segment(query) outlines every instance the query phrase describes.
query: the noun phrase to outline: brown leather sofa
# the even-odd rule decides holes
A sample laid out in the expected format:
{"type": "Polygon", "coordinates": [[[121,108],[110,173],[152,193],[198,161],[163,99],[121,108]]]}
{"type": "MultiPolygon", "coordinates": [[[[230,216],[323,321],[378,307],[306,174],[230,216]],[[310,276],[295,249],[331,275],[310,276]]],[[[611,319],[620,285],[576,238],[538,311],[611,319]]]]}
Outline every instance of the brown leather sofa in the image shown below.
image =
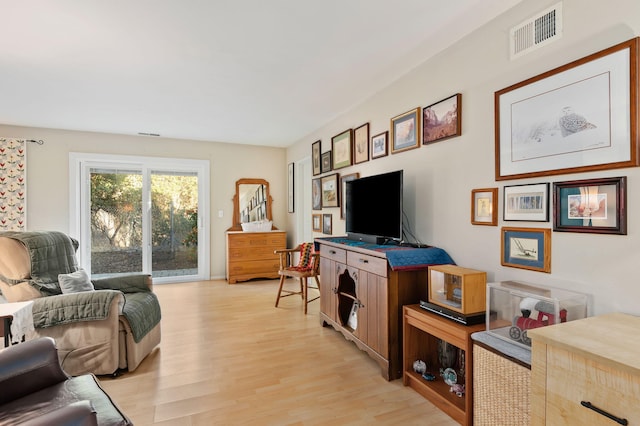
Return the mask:
{"type": "Polygon", "coordinates": [[[133,425],[131,421],[101,387],[96,377],[92,373],[70,378],[62,369],[59,362],[54,341],[50,338],[39,338],[0,350],[0,424],[5,425],[133,425]]]}
{"type": "MultiPolygon", "coordinates": [[[[90,373],[98,375],[110,375],[122,370],[133,371],[160,342],[161,336],[159,303],[153,291],[151,276],[141,274],[94,280],[91,281],[97,291],[51,295],[41,291],[33,285],[32,269],[37,267],[32,259],[32,249],[26,247],[24,243],[0,232],[0,290],[4,298],[9,302],[33,300],[35,331],[26,338],[50,337],[55,340],[62,367],[68,374],[75,375],[90,373]],[[134,334],[133,321],[143,322],[148,316],[146,312],[130,312],[136,305],[144,309],[156,307],[157,324],[143,333],[134,334]],[[104,315],[99,319],[83,313],[106,292],[110,293],[112,298],[102,306],[104,315]],[[52,312],[63,313],[71,312],[75,318],[64,318],[39,326],[37,320],[52,312]]],[[[70,267],[73,272],[78,269],[75,253],[77,241],[65,235],[74,245],[69,250],[70,267]]]]}

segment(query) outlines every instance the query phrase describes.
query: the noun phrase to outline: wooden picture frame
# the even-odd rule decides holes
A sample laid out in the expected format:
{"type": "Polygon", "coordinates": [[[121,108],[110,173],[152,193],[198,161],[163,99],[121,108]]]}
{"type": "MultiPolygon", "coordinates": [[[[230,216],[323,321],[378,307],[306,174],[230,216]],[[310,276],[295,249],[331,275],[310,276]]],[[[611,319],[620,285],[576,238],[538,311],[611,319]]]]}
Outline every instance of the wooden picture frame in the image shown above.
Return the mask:
{"type": "Polygon", "coordinates": [[[332,169],[335,170],[352,165],[352,156],[353,134],[352,128],[340,133],[332,138],[332,146],[333,158],[332,169]]]}
{"type": "Polygon", "coordinates": [[[495,92],[495,180],[516,179],[636,166],[640,164],[638,146],[638,50],[640,38],[634,38],[495,92]]]}
{"type": "Polygon", "coordinates": [[[503,219],[506,221],[516,221],[549,222],[549,183],[539,183],[537,184],[515,185],[505,186],[503,189],[503,219]]]}
{"type": "Polygon", "coordinates": [[[501,265],[506,266],[548,273],[551,273],[551,230],[547,228],[527,228],[503,227],[501,231],[501,265]]]}
{"type": "Polygon", "coordinates": [[[325,173],[331,171],[332,169],[332,151],[328,151],[321,154],[321,173],[325,173]]]}
{"type": "Polygon", "coordinates": [[[321,178],[322,196],[322,208],[331,207],[339,207],[339,190],[338,183],[339,175],[336,173],[329,175],[321,178]]]}
{"type": "Polygon", "coordinates": [[[497,226],[497,216],[498,188],[485,188],[481,189],[473,189],[471,193],[471,224],[478,225],[497,226]]]}
{"type": "MultiPolygon", "coordinates": [[[[293,162],[288,164],[288,213],[295,213],[295,195],[294,193],[295,187],[294,164],[293,162]]],[[[263,197],[264,199],[264,194],[263,197]]]]}
{"type": "Polygon", "coordinates": [[[321,139],[312,144],[312,156],[313,176],[321,175],[321,139]]]}
{"type": "Polygon", "coordinates": [[[626,208],[627,202],[626,177],[615,177],[607,178],[559,182],[554,183],[554,209],[553,230],[571,232],[627,235],[627,217],[626,208]]]}
{"type": "Polygon", "coordinates": [[[312,231],[315,232],[322,232],[322,214],[312,214],[312,231]]]}
{"type": "Polygon", "coordinates": [[[322,210],[322,191],[321,178],[312,179],[312,210],[322,210]]]}
{"type": "Polygon", "coordinates": [[[369,160],[369,123],[365,123],[355,129],[353,134],[354,142],[354,164],[357,164],[365,162],[369,160]]]}
{"type": "Polygon", "coordinates": [[[330,235],[332,235],[332,214],[323,214],[322,226],[322,230],[323,234],[330,235]]]}
{"type": "Polygon", "coordinates": [[[462,117],[461,113],[462,99],[462,95],[458,93],[454,95],[423,108],[423,144],[427,144],[461,135],[461,121],[462,117]]]}
{"type": "Polygon", "coordinates": [[[391,138],[390,142],[392,155],[393,154],[420,147],[421,138],[421,127],[419,121],[420,107],[414,109],[394,117],[391,120],[391,138]]]}
{"type": "Polygon", "coordinates": [[[342,200],[341,207],[341,219],[346,219],[346,211],[345,192],[346,182],[354,180],[359,178],[359,173],[353,173],[348,175],[344,175],[340,177],[340,200],[342,200]]]}
{"type": "Polygon", "coordinates": [[[375,159],[383,157],[388,155],[388,136],[389,132],[385,131],[376,135],[371,138],[371,159],[375,159]]]}

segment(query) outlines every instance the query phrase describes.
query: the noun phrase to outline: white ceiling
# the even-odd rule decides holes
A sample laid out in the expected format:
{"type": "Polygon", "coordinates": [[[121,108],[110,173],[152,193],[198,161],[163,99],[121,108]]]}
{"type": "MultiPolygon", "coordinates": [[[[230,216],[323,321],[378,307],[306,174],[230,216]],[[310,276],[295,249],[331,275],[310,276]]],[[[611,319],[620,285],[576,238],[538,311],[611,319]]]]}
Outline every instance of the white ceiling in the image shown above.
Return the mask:
{"type": "Polygon", "coordinates": [[[380,90],[420,63],[522,0],[132,0],[0,0],[0,124],[130,134],[157,133],[165,137],[287,147],[380,90]]]}

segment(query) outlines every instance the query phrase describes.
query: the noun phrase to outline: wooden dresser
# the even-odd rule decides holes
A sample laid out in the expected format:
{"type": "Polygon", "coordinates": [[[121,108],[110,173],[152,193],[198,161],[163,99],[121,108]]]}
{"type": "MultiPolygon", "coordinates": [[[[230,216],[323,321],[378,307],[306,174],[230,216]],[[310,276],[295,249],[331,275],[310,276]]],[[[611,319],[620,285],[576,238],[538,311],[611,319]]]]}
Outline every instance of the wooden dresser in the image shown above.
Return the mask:
{"type": "Polygon", "coordinates": [[[559,425],[640,424],[640,340],[637,335],[640,328],[640,317],[616,313],[567,322],[552,326],[529,330],[528,335],[532,340],[532,378],[531,407],[532,425],[559,425]]]}
{"type": "Polygon", "coordinates": [[[274,251],[286,248],[286,232],[274,230],[266,232],[227,231],[226,277],[229,284],[256,278],[265,278],[272,279],[279,278],[278,272],[279,268],[279,256],[274,251]]]}

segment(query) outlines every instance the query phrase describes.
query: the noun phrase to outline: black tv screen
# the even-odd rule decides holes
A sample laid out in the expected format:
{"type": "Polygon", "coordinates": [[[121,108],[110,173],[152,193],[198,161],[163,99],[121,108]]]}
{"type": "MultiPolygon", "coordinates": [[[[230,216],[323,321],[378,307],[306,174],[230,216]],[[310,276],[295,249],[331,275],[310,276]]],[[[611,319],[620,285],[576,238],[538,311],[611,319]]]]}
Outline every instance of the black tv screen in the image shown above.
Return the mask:
{"type": "Polygon", "coordinates": [[[346,230],[348,238],[380,243],[382,239],[402,239],[403,195],[403,170],[391,172],[362,178],[346,182],[345,189],[346,230]]]}

